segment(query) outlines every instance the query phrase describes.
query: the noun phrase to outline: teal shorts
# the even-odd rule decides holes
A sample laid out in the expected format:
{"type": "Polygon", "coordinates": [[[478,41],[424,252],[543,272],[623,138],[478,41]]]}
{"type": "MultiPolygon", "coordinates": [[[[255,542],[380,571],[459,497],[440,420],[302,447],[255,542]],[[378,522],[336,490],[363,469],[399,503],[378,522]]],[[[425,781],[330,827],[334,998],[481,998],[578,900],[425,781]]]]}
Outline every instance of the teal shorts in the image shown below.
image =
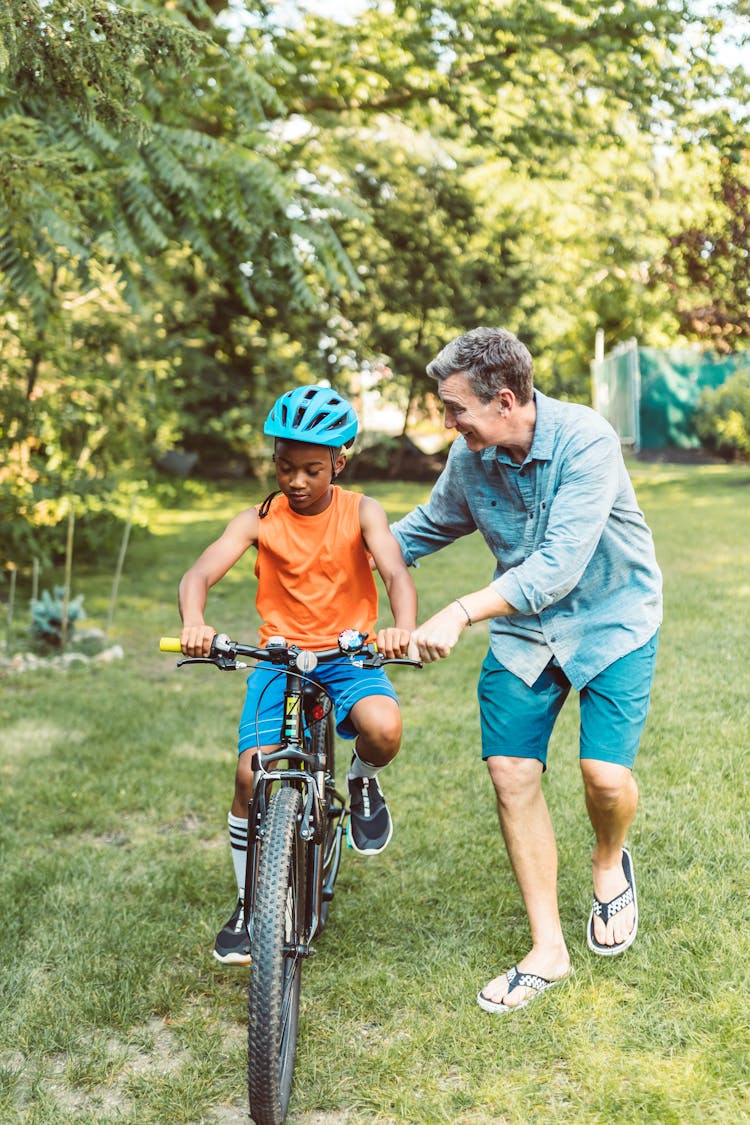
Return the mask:
{"type": "MultiPolygon", "coordinates": [[[[482,757],[507,756],[538,759],[546,770],[548,744],[556,719],[572,686],[554,658],[531,687],[500,664],[490,649],[483,664],[478,685],[482,742],[482,757]]],[[[648,711],[655,666],[658,637],[658,631],[645,645],[612,663],[580,690],[580,758],[595,759],[633,768],[648,711]]]]}
{"type": "MultiPolygon", "coordinates": [[[[280,742],[284,708],[283,699],[287,673],[269,662],[260,662],[248,677],[246,696],[239,724],[238,753],[261,746],[276,745],[280,742]]],[[[371,696],[386,696],[398,702],[396,692],[383,669],[357,668],[346,658],[319,663],[313,674],[308,679],[324,687],[334,704],[337,730],[340,737],[352,740],[357,733],[349,718],[350,711],[359,700],[371,696]]]]}

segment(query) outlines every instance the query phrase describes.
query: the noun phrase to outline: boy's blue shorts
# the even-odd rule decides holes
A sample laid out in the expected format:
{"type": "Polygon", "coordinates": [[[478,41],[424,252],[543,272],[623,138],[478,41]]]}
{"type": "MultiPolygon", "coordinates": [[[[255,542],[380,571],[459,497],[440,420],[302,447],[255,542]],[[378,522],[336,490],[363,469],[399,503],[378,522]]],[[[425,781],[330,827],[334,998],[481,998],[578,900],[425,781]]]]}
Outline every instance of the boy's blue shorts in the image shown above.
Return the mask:
{"type": "MultiPolygon", "coordinates": [[[[280,741],[283,717],[283,697],[286,679],[286,671],[268,662],[260,662],[248,677],[246,696],[239,724],[238,753],[261,746],[277,745],[280,741]]],[[[326,662],[321,662],[309,678],[325,688],[333,700],[338,734],[345,739],[356,738],[356,731],[349,718],[350,711],[359,700],[371,696],[387,696],[398,703],[396,692],[383,669],[356,668],[347,658],[326,662]]]]}
{"type": "MultiPolygon", "coordinates": [[[[507,756],[538,759],[546,770],[548,744],[555,721],[572,686],[557,661],[552,660],[531,688],[500,664],[490,649],[483,664],[478,685],[482,741],[482,757],[507,756]]],[[[658,631],[644,646],[613,662],[580,690],[580,758],[596,759],[633,768],[649,706],[650,692],[654,674],[658,636],[658,631]]]]}

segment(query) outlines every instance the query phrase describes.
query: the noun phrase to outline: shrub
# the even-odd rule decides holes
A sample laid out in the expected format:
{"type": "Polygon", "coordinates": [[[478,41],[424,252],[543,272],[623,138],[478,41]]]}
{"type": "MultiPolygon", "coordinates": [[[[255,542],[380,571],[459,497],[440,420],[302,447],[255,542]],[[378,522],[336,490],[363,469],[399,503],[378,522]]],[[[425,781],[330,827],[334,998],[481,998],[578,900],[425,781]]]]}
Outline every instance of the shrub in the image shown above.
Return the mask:
{"type": "Polygon", "coordinates": [[[717,388],[703,390],[697,405],[695,417],[695,429],[703,445],[728,461],[750,458],[750,366],[737,371],[717,388]]]}
{"type": "MultiPolygon", "coordinates": [[[[41,598],[31,600],[31,642],[42,649],[62,647],[63,638],[62,633],[64,601],[64,587],[54,587],[53,595],[46,590],[42,592],[41,598]]],[[[85,612],[82,605],[84,595],[69,600],[67,608],[67,640],[71,637],[77,621],[85,619],[85,612]]]]}

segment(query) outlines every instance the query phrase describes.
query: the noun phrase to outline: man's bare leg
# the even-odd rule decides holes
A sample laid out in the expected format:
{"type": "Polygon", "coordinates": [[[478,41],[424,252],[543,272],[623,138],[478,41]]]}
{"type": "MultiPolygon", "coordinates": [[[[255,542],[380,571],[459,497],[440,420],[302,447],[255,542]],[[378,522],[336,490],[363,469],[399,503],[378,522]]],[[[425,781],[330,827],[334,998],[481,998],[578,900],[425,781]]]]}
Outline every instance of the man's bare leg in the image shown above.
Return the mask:
{"type": "MultiPolygon", "coordinates": [[[[636,812],[638,801],[638,787],[631,770],[626,767],[593,759],[581,759],[581,768],[585,786],[586,804],[597,841],[592,852],[592,867],[594,894],[603,903],[609,902],[628,889],[622,866],[622,850],[627,834],[636,812]]],[[[601,918],[594,916],[594,937],[599,944],[612,946],[624,942],[631,932],[635,922],[635,906],[630,904],[617,914],[605,925],[601,918]]]]}
{"type": "MultiPolygon", "coordinates": [[[[570,971],[570,960],[562,931],[557,900],[557,848],[548,809],[541,788],[542,764],[537,760],[497,756],[488,758],[488,768],[495,788],[500,824],[508,855],[528,914],[533,947],[518,964],[519,971],[533,973],[550,980],[560,979],[570,971]]],[[[505,973],[490,982],[482,991],[487,999],[499,1003],[508,992],[508,982],[505,973]]],[[[517,987],[507,1000],[509,1008],[528,998],[533,990],[517,987]]]]}

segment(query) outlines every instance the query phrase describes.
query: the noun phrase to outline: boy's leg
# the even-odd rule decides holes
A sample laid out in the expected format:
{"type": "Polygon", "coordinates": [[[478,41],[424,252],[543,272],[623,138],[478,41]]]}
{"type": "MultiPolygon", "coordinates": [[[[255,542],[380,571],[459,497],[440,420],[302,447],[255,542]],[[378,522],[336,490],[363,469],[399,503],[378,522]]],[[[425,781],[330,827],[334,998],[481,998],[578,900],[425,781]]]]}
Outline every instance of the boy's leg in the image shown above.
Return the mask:
{"type": "Polygon", "coordinates": [[[376,695],[359,699],[349,711],[348,720],[357,733],[354,756],[347,776],[350,804],[348,839],[353,849],[362,855],[375,855],[384,850],[391,838],[393,829],[392,820],[377,777],[380,770],[392,760],[399,750],[402,730],[401,714],[396,700],[388,696],[376,695]]]}
{"type": "Polygon", "coordinates": [[[254,762],[258,739],[267,743],[260,750],[269,753],[279,745],[273,741],[280,733],[284,679],[273,665],[259,664],[248,678],[246,697],[239,725],[239,745],[233,798],[228,818],[228,827],[233,865],[237,886],[237,899],[233,912],[216,937],[213,953],[215,958],[223,964],[245,965],[250,963],[250,946],[243,919],[248,837],[248,806],[253,794],[254,762]]]}
{"type": "Polygon", "coordinates": [[[364,698],[356,702],[349,713],[350,722],[357,732],[355,747],[356,757],[362,762],[379,769],[388,764],[396,755],[400,747],[402,731],[402,720],[399,706],[395,700],[386,696],[375,695],[364,698]]]}
{"type": "MultiPolygon", "coordinates": [[[[248,807],[253,793],[253,762],[256,752],[252,748],[240,752],[236,768],[234,796],[228,818],[228,828],[232,859],[237,886],[237,900],[232,914],[217,935],[214,946],[214,957],[223,964],[246,965],[250,963],[250,943],[244,924],[244,902],[248,841],[248,807]]],[[[277,747],[263,747],[263,752],[270,752],[277,747]]]]}
{"type": "Polygon", "coordinates": [[[337,734],[344,739],[356,739],[355,751],[347,778],[350,803],[348,840],[351,847],[362,855],[376,855],[386,847],[392,835],[392,821],[377,778],[378,772],[394,758],[400,746],[402,726],[396,693],[383,669],[361,669],[344,660],[319,665],[316,675],[335,702],[337,734]]]}

